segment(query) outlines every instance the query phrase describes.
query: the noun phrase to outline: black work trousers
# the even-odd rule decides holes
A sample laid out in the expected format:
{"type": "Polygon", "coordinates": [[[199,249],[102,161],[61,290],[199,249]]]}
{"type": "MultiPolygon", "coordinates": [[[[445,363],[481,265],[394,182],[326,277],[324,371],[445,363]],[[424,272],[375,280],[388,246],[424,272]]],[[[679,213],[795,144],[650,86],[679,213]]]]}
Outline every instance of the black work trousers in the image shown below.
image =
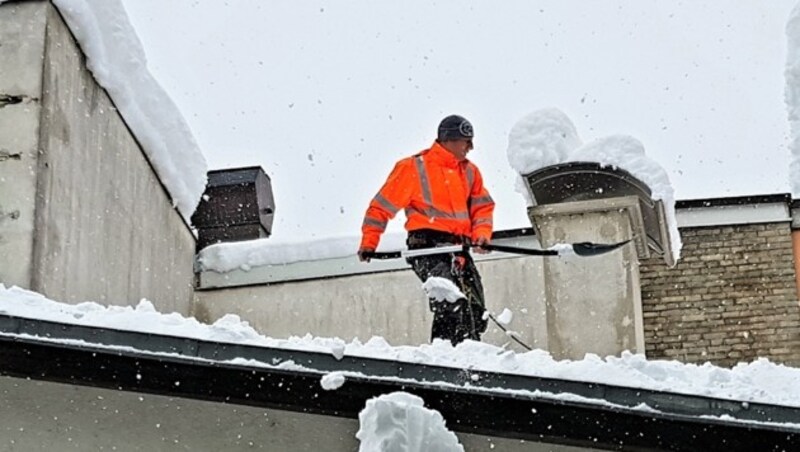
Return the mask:
{"type": "MultiPolygon", "coordinates": [[[[484,317],[485,307],[484,294],[481,279],[473,260],[468,253],[443,253],[409,258],[408,261],[417,276],[423,283],[431,277],[440,277],[452,281],[466,297],[455,302],[429,300],[429,306],[434,315],[431,333],[431,340],[438,338],[448,340],[455,345],[467,339],[479,341],[487,326],[487,321],[484,317]]],[[[424,229],[409,232],[407,245],[410,250],[457,244],[463,243],[460,237],[440,231],[424,229]]]]}

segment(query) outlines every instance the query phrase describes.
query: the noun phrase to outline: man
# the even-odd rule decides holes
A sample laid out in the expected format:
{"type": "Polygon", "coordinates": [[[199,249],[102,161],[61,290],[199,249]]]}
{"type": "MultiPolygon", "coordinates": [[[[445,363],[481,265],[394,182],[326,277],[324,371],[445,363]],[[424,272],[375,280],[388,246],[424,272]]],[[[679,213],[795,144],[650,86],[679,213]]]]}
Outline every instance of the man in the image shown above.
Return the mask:
{"type": "MultiPolygon", "coordinates": [[[[417,249],[468,243],[479,253],[488,252],[479,246],[488,244],[491,238],[494,203],[484,186],[482,177],[477,167],[466,156],[473,148],[473,129],[471,123],[461,116],[452,115],[443,119],[439,125],[436,140],[430,148],[398,162],[385,183],[368,207],[362,227],[362,238],[358,254],[360,261],[368,261],[389,221],[401,209],[405,209],[408,249],[417,249]]],[[[430,255],[410,258],[409,262],[418,277],[424,282],[431,277],[440,277],[452,281],[466,297],[453,302],[430,300],[429,305],[434,314],[431,337],[449,340],[454,346],[466,339],[479,340],[486,327],[483,287],[473,260],[467,252],[430,255]]]]}

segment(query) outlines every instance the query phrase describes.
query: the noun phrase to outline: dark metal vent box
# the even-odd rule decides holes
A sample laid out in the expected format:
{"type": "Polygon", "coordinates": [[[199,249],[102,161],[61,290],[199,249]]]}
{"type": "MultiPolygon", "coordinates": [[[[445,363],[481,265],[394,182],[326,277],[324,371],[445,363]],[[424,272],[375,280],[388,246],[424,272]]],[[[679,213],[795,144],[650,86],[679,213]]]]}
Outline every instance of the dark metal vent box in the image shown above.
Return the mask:
{"type": "Polygon", "coordinates": [[[192,218],[192,222],[198,231],[198,250],[215,243],[248,240],[271,236],[275,207],[270,178],[261,167],[238,168],[209,171],[206,190],[192,218]]]}

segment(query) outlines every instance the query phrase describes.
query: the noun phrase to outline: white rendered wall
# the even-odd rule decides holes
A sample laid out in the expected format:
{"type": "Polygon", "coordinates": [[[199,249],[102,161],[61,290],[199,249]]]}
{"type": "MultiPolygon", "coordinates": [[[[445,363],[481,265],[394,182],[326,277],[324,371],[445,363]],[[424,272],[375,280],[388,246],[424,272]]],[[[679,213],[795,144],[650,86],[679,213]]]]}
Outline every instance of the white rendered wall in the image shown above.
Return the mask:
{"type": "Polygon", "coordinates": [[[33,253],[33,239],[39,134],[39,120],[41,109],[42,85],[42,62],[45,46],[45,36],[46,10],[41,2],[19,2],[0,6],[0,283],[30,288],[33,253]]]}
{"type": "MultiPolygon", "coordinates": [[[[432,316],[420,282],[410,269],[364,274],[333,278],[257,285],[198,291],[196,295],[196,315],[200,320],[213,321],[228,313],[238,314],[264,335],[279,338],[309,334],[326,337],[338,337],[348,341],[357,338],[363,342],[374,336],[381,336],[394,345],[416,345],[429,342],[432,316]]],[[[534,348],[546,348],[542,258],[526,257],[514,257],[479,261],[477,265],[483,279],[488,309],[497,315],[506,307],[512,311],[514,318],[508,328],[520,333],[523,341],[534,348]]],[[[510,342],[508,337],[491,323],[483,341],[500,345],[510,342]]],[[[512,342],[512,349],[524,350],[512,342]]]]}
{"type": "MultiPolygon", "coordinates": [[[[4,377],[0,378],[0,452],[25,451],[115,451],[119,452],[186,451],[356,451],[360,445],[355,435],[359,427],[358,420],[144,394],[4,377]]],[[[459,433],[459,439],[466,451],[533,451],[574,452],[591,449],[533,443],[517,440],[459,433]]]]}
{"type": "Polygon", "coordinates": [[[169,196],[105,91],[95,82],[75,41],[55,8],[47,1],[6,2],[0,6],[0,92],[14,88],[39,99],[29,105],[13,105],[0,109],[1,116],[10,111],[16,114],[7,120],[0,116],[0,131],[9,128],[22,138],[12,143],[0,132],[0,148],[22,153],[23,158],[0,161],[0,177],[12,176],[12,183],[0,186],[0,205],[21,212],[16,223],[0,222],[0,282],[32,289],[59,301],[72,302],[92,301],[119,305],[134,304],[144,297],[151,300],[164,312],[176,311],[188,315],[193,294],[194,236],[172,205],[169,196]],[[19,46],[28,48],[26,52],[10,50],[19,46]]]}

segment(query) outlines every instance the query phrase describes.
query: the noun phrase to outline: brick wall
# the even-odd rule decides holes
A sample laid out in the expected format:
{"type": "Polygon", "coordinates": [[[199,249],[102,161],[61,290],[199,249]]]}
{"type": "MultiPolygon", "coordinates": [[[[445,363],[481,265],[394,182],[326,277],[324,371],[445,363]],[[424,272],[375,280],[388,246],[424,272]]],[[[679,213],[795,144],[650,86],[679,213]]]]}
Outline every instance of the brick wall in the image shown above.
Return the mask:
{"type": "Polygon", "coordinates": [[[765,224],[681,229],[683,245],[681,261],[672,269],[656,258],[641,262],[641,283],[646,353],[650,359],[675,359],[685,362],[710,362],[725,366],[732,366],[741,361],[749,362],[758,357],[766,357],[775,362],[800,366],[800,312],[795,281],[790,223],[765,224]]]}

